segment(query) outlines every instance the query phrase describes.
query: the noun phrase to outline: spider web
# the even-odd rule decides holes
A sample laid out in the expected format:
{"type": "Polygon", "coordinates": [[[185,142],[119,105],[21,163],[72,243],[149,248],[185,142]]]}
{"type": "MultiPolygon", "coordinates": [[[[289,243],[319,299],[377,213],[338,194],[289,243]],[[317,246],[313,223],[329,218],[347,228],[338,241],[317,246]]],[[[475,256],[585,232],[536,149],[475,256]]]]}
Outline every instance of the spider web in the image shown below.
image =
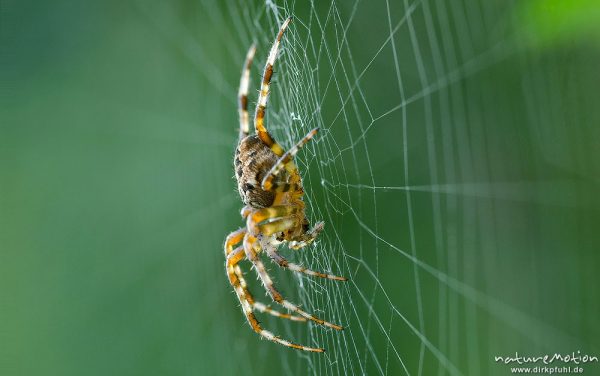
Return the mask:
{"type": "MultiPolygon", "coordinates": [[[[232,375],[507,375],[511,366],[494,361],[494,356],[572,354],[600,355],[600,252],[600,126],[598,98],[600,49],[600,3],[596,0],[467,0],[293,1],[197,0],[151,1],[113,2],[4,2],[0,8],[1,121],[0,154],[0,286],[1,375],[119,375],[123,374],[232,375]],[[256,102],[262,68],[280,24],[291,14],[295,18],[282,43],[265,124],[284,147],[291,146],[315,126],[321,131],[296,157],[306,192],[307,214],[312,223],[323,219],[325,226],[316,243],[299,251],[280,249],[283,255],[310,268],[351,278],[345,283],[302,276],[264,260],[283,296],[322,318],[345,327],[343,332],[258,314],[264,328],[295,343],[327,349],[325,355],[296,351],[259,338],[248,325],[224,270],[223,239],[243,223],[233,169],[233,154],[238,132],[236,96],[242,62],[252,41],[258,46],[252,77],[250,103],[256,102]]],[[[240,263],[257,301],[270,302],[247,260],[240,263]]],[[[599,363],[581,364],[586,374],[600,374],[599,363]]]]}
{"type": "MultiPolygon", "coordinates": [[[[573,181],[560,174],[537,175],[535,158],[526,155],[531,147],[552,165],[590,177],[595,166],[581,167],[567,148],[547,149],[548,143],[570,137],[558,118],[566,116],[557,105],[563,85],[548,78],[556,75],[563,61],[550,57],[541,70],[539,60],[525,53],[511,16],[516,5],[510,2],[422,0],[388,2],[311,2],[304,5],[291,1],[200,3],[212,27],[227,24],[222,38],[202,48],[220,48],[231,60],[236,78],[247,47],[255,40],[259,46],[250,85],[257,89],[266,55],[282,21],[291,14],[295,18],[282,43],[267,113],[267,127],[284,147],[290,147],[313,127],[321,127],[318,136],[302,150],[297,159],[304,181],[308,215],[312,222],[323,219],[327,226],[315,245],[286,255],[312,269],[350,277],[349,283],[323,281],[270,269],[282,290],[308,311],[347,328],[342,332],[268,318],[263,325],[282,337],[305,345],[327,348],[323,357],[270,346],[268,352],[259,352],[253,362],[277,362],[287,374],[365,375],[505,374],[493,361],[493,355],[525,351],[559,350],[573,351],[586,344],[580,330],[555,324],[565,318],[557,314],[546,322],[544,312],[551,304],[535,274],[551,275],[551,270],[539,265],[545,257],[539,249],[551,247],[539,234],[553,227],[553,223],[531,227],[530,206],[567,208],[572,213],[585,204],[570,195],[576,190],[573,181]],[[539,108],[555,108],[555,115],[539,108]]],[[[206,79],[233,109],[237,81],[225,78],[207,53],[193,55],[206,79]]],[[[553,297],[565,304],[572,302],[563,293],[553,297]]],[[[187,52],[194,40],[179,41],[187,52]]]]}

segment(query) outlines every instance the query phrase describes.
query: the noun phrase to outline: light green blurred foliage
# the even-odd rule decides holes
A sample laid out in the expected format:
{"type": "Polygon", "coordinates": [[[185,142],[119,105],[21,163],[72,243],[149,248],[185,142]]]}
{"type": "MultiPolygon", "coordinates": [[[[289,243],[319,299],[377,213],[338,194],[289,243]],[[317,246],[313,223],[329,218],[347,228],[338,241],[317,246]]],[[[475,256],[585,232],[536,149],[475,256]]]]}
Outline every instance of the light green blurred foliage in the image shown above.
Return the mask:
{"type": "Polygon", "coordinates": [[[593,0],[581,0],[577,1],[563,0],[534,0],[519,2],[515,10],[517,23],[521,28],[523,40],[540,47],[577,42],[589,42],[596,48],[600,48],[600,2],[593,0]]]}
{"type": "MultiPolygon", "coordinates": [[[[222,361],[239,352],[240,342],[227,336],[228,324],[244,329],[223,272],[222,242],[239,210],[235,202],[231,166],[236,124],[235,99],[211,91],[198,61],[184,53],[174,32],[202,35],[207,30],[196,2],[182,2],[161,8],[158,3],[62,1],[32,4],[21,2],[3,3],[2,47],[7,67],[2,69],[8,95],[3,97],[1,153],[2,314],[0,375],[39,375],[230,374],[240,369],[240,363],[222,361]],[[187,6],[194,27],[169,23],[185,21],[176,13],[187,6]]],[[[224,65],[232,86],[237,79],[237,63],[224,65]]],[[[209,57],[219,67],[219,54],[209,57]]]]}

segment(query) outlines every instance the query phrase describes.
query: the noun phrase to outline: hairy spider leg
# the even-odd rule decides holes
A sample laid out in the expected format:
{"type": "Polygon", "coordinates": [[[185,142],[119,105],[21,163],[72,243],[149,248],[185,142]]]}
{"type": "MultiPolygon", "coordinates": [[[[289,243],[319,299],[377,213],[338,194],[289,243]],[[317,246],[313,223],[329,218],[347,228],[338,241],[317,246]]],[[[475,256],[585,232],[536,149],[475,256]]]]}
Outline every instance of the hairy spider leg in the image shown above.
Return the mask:
{"type": "MultiPolygon", "coordinates": [[[[297,212],[297,208],[290,205],[284,205],[267,208],[259,209],[255,211],[247,217],[247,227],[250,233],[256,236],[262,234],[265,236],[269,236],[275,233],[283,231],[297,225],[297,220],[290,216],[297,212]],[[261,225],[261,222],[271,219],[273,221],[261,225]]],[[[269,257],[283,268],[287,268],[293,271],[309,275],[333,280],[346,281],[347,278],[314,271],[297,264],[289,262],[282,256],[277,251],[274,247],[266,247],[265,251],[269,257]]],[[[323,226],[323,222],[319,222],[320,226],[315,226],[317,229],[316,234],[308,233],[306,240],[315,238],[321,230],[323,226]]]]}
{"type": "Polygon", "coordinates": [[[250,78],[250,69],[256,50],[255,44],[252,44],[247,53],[245,62],[243,67],[238,94],[239,122],[240,122],[239,139],[240,140],[249,135],[249,117],[247,107],[248,109],[248,94],[250,78]]]}
{"type": "MultiPolygon", "coordinates": [[[[258,236],[260,232],[259,224],[264,221],[270,219],[278,219],[284,217],[288,217],[298,212],[298,208],[291,205],[280,205],[254,210],[247,218],[247,228],[249,232],[256,236],[258,236]]],[[[263,234],[267,236],[272,235],[263,233],[263,234]]],[[[274,221],[269,223],[275,223],[274,221]]]]}
{"type": "Polygon", "coordinates": [[[244,253],[232,250],[232,245],[240,242],[240,237],[244,237],[245,231],[243,228],[234,232],[228,236],[225,246],[227,256],[226,266],[230,283],[233,287],[240,302],[244,313],[253,330],[262,337],[288,347],[311,352],[324,352],[324,349],[308,347],[292,343],[275,336],[274,334],[262,328],[252,311],[252,306],[248,300],[247,291],[245,291],[239,278],[241,274],[241,269],[239,275],[236,271],[237,263],[243,258],[244,253]],[[233,254],[235,256],[229,256],[233,254]]]}
{"type": "MultiPolygon", "coordinates": [[[[293,315],[279,312],[260,302],[254,300],[253,296],[247,288],[247,284],[243,276],[241,269],[238,264],[245,256],[245,255],[242,245],[231,252],[227,257],[228,265],[232,265],[234,270],[235,276],[238,280],[236,284],[235,277],[230,274],[229,277],[230,281],[235,288],[241,288],[243,290],[240,292],[245,298],[252,308],[258,310],[259,312],[266,313],[281,318],[288,319],[293,321],[306,322],[307,320],[303,317],[293,315]]],[[[230,266],[228,266],[228,274],[231,273],[230,266]]]]}
{"type": "Polygon", "coordinates": [[[317,128],[312,130],[295,145],[289,150],[282,155],[265,176],[262,182],[262,188],[267,191],[272,190],[279,191],[277,190],[286,189],[285,185],[290,183],[275,181],[275,179],[279,177],[281,172],[284,168],[293,174],[297,173],[297,168],[293,162],[294,157],[304,145],[310,141],[315,136],[319,129],[317,128]],[[284,188],[279,188],[283,185],[284,188]]]}
{"type": "Polygon", "coordinates": [[[243,243],[246,256],[253,264],[255,269],[265,288],[274,301],[287,309],[296,313],[318,324],[338,330],[343,330],[343,327],[323,320],[308,313],[302,310],[296,305],[284,299],[282,295],[276,289],[262,262],[258,257],[257,252],[260,248],[256,237],[248,233],[244,237],[243,243]]]}
{"type": "Polygon", "coordinates": [[[311,270],[300,265],[290,262],[278,253],[275,247],[266,247],[265,252],[270,257],[272,261],[276,263],[280,266],[296,272],[327,279],[342,281],[347,281],[347,278],[324,273],[311,270]]]}
{"type": "MultiPolygon", "coordinates": [[[[262,337],[288,347],[311,352],[324,352],[324,349],[320,348],[315,348],[299,345],[277,337],[272,333],[262,328],[260,324],[253,313],[250,305],[243,295],[244,294],[243,290],[240,286],[240,282],[237,275],[234,273],[230,273],[229,276],[231,282],[235,287],[235,291],[238,298],[242,304],[243,310],[249,323],[254,331],[262,337]]],[[[231,269],[235,266],[232,261],[228,261],[228,268],[231,269]]]]}
{"type": "Polygon", "coordinates": [[[284,150],[272,137],[264,126],[264,120],[267,102],[269,94],[271,80],[273,73],[273,67],[276,60],[279,47],[283,35],[292,19],[291,17],[286,19],[282,25],[274,42],[271,48],[264,70],[262,83],[257,105],[256,109],[254,122],[256,133],[263,143],[270,147],[275,154],[279,156],[283,155],[284,150]]]}
{"type": "Polygon", "coordinates": [[[257,226],[261,235],[265,236],[270,236],[276,233],[282,232],[290,229],[297,226],[297,220],[292,217],[286,217],[284,218],[280,218],[268,223],[262,224],[257,226]]]}
{"type": "MultiPolygon", "coordinates": [[[[225,245],[226,263],[226,267],[230,283],[234,288],[243,308],[246,307],[246,302],[250,307],[251,312],[254,309],[264,313],[268,313],[274,316],[295,321],[306,321],[305,317],[296,316],[279,312],[270,308],[263,303],[255,301],[248,288],[242,272],[237,264],[245,257],[243,246],[233,249],[233,246],[241,242],[246,232],[245,229],[239,229],[228,236],[225,245]]],[[[252,327],[252,320],[247,317],[247,318],[252,327]]]]}
{"type": "Polygon", "coordinates": [[[324,222],[320,221],[315,224],[313,228],[288,243],[289,248],[296,250],[303,248],[307,246],[312,243],[324,228],[324,222]]]}
{"type": "Polygon", "coordinates": [[[255,209],[251,208],[253,207],[248,206],[244,206],[241,211],[240,213],[243,219],[244,218],[245,218],[255,210],[255,209]]]}

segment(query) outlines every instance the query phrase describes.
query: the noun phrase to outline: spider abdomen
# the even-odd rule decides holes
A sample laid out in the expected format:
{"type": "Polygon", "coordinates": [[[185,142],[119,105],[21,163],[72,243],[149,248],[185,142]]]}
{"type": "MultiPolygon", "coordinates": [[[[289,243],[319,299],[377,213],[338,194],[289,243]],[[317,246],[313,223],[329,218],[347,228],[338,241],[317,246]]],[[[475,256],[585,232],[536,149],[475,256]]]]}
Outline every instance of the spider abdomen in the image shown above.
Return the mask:
{"type": "Polygon", "coordinates": [[[263,190],[261,186],[264,177],[278,160],[278,156],[265,144],[255,135],[251,135],[244,138],[239,142],[235,155],[234,163],[240,196],[244,203],[249,206],[255,208],[262,208],[271,206],[275,198],[275,193],[270,191],[263,190]]]}

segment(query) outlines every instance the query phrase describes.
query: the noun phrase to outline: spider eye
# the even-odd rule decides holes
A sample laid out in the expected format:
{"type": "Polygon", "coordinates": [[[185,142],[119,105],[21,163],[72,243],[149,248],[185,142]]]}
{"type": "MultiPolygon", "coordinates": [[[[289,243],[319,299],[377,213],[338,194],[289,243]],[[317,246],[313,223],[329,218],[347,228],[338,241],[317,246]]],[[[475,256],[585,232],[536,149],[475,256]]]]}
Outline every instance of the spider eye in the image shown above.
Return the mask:
{"type": "Polygon", "coordinates": [[[244,191],[253,190],[254,188],[255,187],[251,184],[248,183],[244,184],[243,189],[244,191]]]}

